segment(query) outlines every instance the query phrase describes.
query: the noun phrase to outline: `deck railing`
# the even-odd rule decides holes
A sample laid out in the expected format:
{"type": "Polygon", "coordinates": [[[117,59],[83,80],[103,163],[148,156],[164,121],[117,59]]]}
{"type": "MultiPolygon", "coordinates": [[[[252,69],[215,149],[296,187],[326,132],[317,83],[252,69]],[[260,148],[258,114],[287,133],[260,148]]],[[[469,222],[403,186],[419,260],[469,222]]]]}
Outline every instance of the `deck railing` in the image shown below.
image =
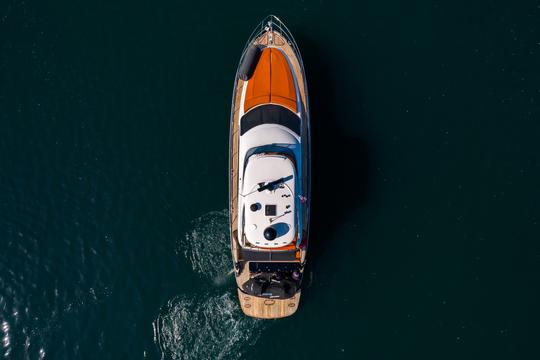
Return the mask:
{"type": "Polygon", "coordinates": [[[255,28],[252,32],[247,41],[242,51],[242,55],[238,65],[238,69],[242,61],[248,47],[252,45],[254,41],[266,32],[273,30],[278,32],[285,38],[288,43],[293,49],[295,53],[299,60],[300,65],[305,76],[305,73],[303,63],[299,49],[295,40],[291,33],[284,23],[275,15],[269,15],[260,22],[255,28]]]}

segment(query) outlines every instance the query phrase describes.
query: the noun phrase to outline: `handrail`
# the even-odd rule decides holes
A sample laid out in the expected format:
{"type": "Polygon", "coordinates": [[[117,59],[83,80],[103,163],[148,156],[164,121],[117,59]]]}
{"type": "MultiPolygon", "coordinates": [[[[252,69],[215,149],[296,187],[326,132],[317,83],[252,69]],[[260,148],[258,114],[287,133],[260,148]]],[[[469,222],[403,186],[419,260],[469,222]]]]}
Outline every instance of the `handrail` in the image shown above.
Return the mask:
{"type": "Polygon", "coordinates": [[[271,31],[276,31],[280,33],[287,41],[294,51],[298,59],[304,76],[305,76],[305,70],[303,65],[303,61],[297,44],[293,36],[290,31],[287,27],[277,16],[273,15],[269,15],[261,21],[254,29],[246,42],[242,51],[242,55],[238,65],[237,72],[246,53],[247,48],[252,45],[254,41],[266,32],[271,31]]]}

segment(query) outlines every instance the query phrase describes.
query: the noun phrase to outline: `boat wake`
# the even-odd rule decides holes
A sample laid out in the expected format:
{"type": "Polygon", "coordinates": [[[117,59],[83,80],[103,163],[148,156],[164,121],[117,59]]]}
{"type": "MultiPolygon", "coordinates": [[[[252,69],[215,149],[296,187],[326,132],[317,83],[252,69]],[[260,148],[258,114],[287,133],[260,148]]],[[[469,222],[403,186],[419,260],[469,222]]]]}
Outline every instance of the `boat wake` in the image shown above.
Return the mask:
{"type": "Polygon", "coordinates": [[[224,285],[233,273],[229,241],[228,210],[222,210],[220,211],[213,211],[199,217],[192,222],[193,228],[179,242],[177,251],[185,256],[191,263],[193,271],[205,278],[211,279],[214,285],[224,285]]]}
{"type": "Polygon", "coordinates": [[[183,255],[191,264],[193,271],[209,282],[210,287],[203,295],[181,296],[171,299],[162,308],[159,315],[153,323],[154,333],[154,340],[160,350],[162,359],[240,359],[248,346],[255,344],[264,326],[263,321],[247,317],[240,310],[235,292],[229,291],[223,292],[222,286],[234,275],[230,253],[228,219],[228,210],[210,212],[199,217],[192,222],[193,227],[178,243],[177,253],[183,255]]]}
{"type": "Polygon", "coordinates": [[[247,344],[254,345],[262,327],[262,321],[244,316],[239,309],[235,296],[229,293],[214,295],[207,294],[204,299],[196,298],[180,297],[170,300],[163,308],[160,314],[153,324],[154,328],[154,339],[161,351],[163,358],[190,360],[191,359],[239,359],[247,344]]]}

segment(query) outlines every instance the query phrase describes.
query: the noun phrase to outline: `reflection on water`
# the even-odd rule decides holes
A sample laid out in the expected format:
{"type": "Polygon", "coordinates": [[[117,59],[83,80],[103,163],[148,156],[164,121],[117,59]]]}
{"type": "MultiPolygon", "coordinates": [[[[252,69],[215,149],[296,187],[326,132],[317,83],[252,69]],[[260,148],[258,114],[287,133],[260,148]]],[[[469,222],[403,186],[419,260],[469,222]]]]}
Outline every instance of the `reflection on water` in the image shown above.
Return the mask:
{"type": "Polygon", "coordinates": [[[111,255],[109,244],[104,241],[105,234],[96,234],[95,218],[90,213],[81,210],[83,204],[90,204],[95,192],[78,192],[79,198],[75,199],[72,192],[66,191],[60,196],[51,196],[52,191],[46,187],[38,192],[32,193],[26,188],[0,179],[0,188],[4,189],[0,196],[0,236],[2,243],[0,254],[0,357],[7,359],[34,359],[57,358],[60,353],[69,358],[77,358],[79,338],[75,332],[64,331],[68,326],[79,327],[80,318],[96,305],[103,302],[110,295],[106,273],[106,266],[111,255]]]}
{"type": "MultiPolygon", "coordinates": [[[[109,290],[97,291],[91,288],[88,292],[84,292],[72,301],[68,301],[69,296],[56,289],[52,292],[54,296],[49,304],[49,291],[43,291],[40,298],[27,298],[25,294],[18,292],[12,287],[2,288],[0,295],[0,355],[7,359],[18,359],[23,358],[44,359],[48,353],[47,346],[51,341],[58,340],[59,336],[65,338],[66,334],[62,333],[62,324],[77,318],[86,309],[103,301],[109,294],[109,290]]],[[[64,348],[70,345],[64,340],[61,347],[54,350],[72,352],[75,356],[78,348],[64,348]]],[[[4,277],[2,284],[7,284],[4,277]]],[[[29,287],[35,289],[34,283],[29,287]]]]}
{"type": "Polygon", "coordinates": [[[9,356],[11,352],[11,348],[10,327],[8,322],[3,320],[0,328],[2,332],[3,336],[2,337],[2,345],[4,349],[4,357],[9,357],[9,356]]]}
{"type": "Polygon", "coordinates": [[[227,210],[209,212],[194,220],[192,228],[179,243],[178,253],[183,254],[191,264],[194,271],[209,282],[208,291],[202,295],[193,297],[179,296],[169,301],[161,310],[159,315],[153,324],[154,330],[154,339],[160,350],[163,358],[172,359],[239,359],[247,345],[255,344],[264,326],[263,321],[247,317],[241,311],[235,294],[230,288],[227,292],[222,286],[233,273],[229,242],[228,215],[227,210]]]}

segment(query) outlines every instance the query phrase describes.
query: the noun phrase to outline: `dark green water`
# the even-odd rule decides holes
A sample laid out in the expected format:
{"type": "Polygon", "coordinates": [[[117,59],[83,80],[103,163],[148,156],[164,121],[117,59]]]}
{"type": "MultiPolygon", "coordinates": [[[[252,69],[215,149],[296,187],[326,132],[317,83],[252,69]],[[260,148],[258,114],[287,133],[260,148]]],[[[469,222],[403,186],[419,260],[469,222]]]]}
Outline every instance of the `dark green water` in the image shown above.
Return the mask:
{"type": "Polygon", "coordinates": [[[439,1],[289,2],[183,2],[5,1],[0,6],[0,354],[9,359],[303,359],[539,359],[540,281],[540,3],[439,1]],[[281,17],[295,35],[305,62],[311,101],[313,137],[313,215],[309,259],[301,307],[294,317],[277,321],[257,321],[243,317],[237,305],[227,237],[227,164],[230,99],[236,65],[245,40],[259,20],[271,12],[281,17]]]}

